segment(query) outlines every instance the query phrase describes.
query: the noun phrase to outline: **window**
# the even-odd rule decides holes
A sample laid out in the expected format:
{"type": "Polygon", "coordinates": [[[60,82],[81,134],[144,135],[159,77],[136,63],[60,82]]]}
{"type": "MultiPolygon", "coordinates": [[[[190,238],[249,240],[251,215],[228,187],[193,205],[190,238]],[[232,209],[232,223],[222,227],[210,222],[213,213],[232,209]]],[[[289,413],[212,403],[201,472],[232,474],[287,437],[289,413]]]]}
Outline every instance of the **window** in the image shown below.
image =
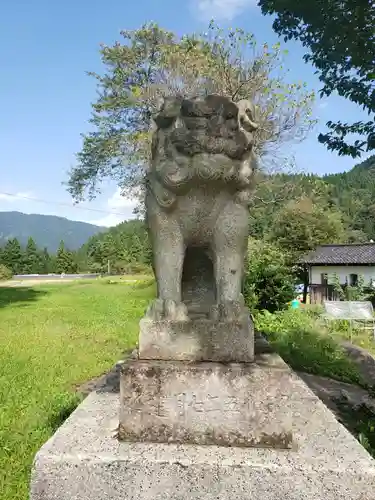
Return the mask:
{"type": "Polygon", "coordinates": [[[349,277],[349,285],[352,286],[356,286],[358,283],[358,275],[356,274],[350,274],[349,277]]]}

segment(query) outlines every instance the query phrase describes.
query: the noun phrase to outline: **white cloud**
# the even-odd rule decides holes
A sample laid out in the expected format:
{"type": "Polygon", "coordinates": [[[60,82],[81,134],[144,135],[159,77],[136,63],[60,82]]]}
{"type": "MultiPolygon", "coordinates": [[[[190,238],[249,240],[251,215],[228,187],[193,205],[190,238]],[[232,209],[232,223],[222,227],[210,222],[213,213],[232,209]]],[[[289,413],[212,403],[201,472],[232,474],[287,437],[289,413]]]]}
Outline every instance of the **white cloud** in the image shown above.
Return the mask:
{"type": "Polygon", "coordinates": [[[137,204],[137,195],[135,192],[133,195],[125,197],[121,193],[121,189],[118,188],[115,192],[107,201],[107,207],[109,212],[113,212],[96,220],[91,220],[90,223],[101,226],[108,227],[114,226],[126,220],[131,219],[135,217],[133,211],[137,204]]]}
{"type": "Polygon", "coordinates": [[[213,18],[216,20],[232,20],[245,10],[249,8],[257,5],[257,0],[192,0],[191,7],[199,19],[210,20],[213,18]]]}
{"type": "Polygon", "coordinates": [[[114,214],[109,214],[99,219],[87,221],[91,224],[92,224],[103,227],[110,227],[115,226],[122,222],[126,219],[124,216],[124,218],[114,214]]]}
{"type": "Polygon", "coordinates": [[[112,196],[108,199],[107,204],[109,209],[115,211],[125,209],[129,209],[129,208],[133,210],[137,202],[136,193],[133,193],[125,197],[122,193],[119,187],[112,196]]]}

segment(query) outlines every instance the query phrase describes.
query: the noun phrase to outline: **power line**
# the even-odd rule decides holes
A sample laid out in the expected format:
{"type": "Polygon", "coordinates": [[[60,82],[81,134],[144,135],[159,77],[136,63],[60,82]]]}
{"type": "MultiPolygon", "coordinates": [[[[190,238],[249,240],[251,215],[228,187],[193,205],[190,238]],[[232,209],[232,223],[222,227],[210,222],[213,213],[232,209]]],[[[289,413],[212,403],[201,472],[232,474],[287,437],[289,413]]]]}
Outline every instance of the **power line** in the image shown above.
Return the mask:
{"type": "Polygon", "coordinates": [[[129,215],[122,213],[114,212],[91,208],[78,206],[73,204],[71,204],[64,202],[55,202],[42,199],[11,193],[4,192],[0,192],[0,195],[3,195],[20,199],[24,199],[32,201],[40,202],[48,204],[64,206],[80,210],[96,212],[107,214],[127,217],[129,215]]]}

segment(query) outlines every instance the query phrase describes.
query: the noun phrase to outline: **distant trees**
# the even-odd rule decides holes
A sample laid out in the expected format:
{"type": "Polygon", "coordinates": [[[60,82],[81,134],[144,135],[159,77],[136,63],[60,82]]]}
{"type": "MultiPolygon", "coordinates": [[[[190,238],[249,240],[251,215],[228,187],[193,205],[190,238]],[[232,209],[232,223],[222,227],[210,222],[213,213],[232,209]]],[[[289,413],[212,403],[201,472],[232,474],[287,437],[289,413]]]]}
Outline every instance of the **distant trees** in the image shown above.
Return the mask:
{"type": "Polygon", "coordinates": [[[49,253],[47,248],[42,249],[37,246],[33,238],[29,238],[26,246],[23,249],[16,238],[7,241],[0,251],[0,264],[12,274],[34,274],[92,272],[107,273],[105,272],[120,273],[149,272],[152,259],[151,248],[145,223],[139,220],[131,220],[111,228],[106,232],[102,232],[92,237],[77,251],[70,251],[62,240],[56,253],[49,253]]]}
{"type": "Polygon", "coordinates": [[[75,252],[69,252],[62,241],[56,256],[50,254],[46,248],[42,249],[38,248],[33,238],[30,237],[25,248],[22,248],[19,242],[16,238],[8,240],[2,249],[0,247],[0,266],[3,266],[2,269],[8,269],[11,275],[20,274],[30,274],[67,273],[73,273],[78,271],[77,260],[75,252]]]}
{"type": "Polygon", "coordinates": [[[337,210],[315,202],[310,198],[306,197],[302,197],[288,203],[274,216],[273,221],[268,231],[267,236],[268,240],[275,243],[281,248],[292,256],[296,260],[303,254],[314,249],[320,244],[339,243],[345,241],[347,237],[342,219],[342,214],[337,210]]]}
{"type": "Polygon", "coordinates": [[[47,249],[48,248],[44,248],[41,254],[40,259],[40,273],[43,274],[47,274],[53,272],[53,271],[55,267],[55,263],[53,259],[50,255],[47,249]]]}
{"type": "Polygon", "coordinates": [[[8,240],[3,249],[1,257],[2,261],[1,263],[11,270],[13,274],[19,274],[22,269],[22,253],[20,244],[18,239],[14,238],[8,240]]]}
{"type": "Polygon", "coordinates": [[[13,274],[11,270],[4,265],[0,263],[0,281],[2,281],[7,280],[11,278],[13,274]]]}
{"type": "Polygon", "coordinates": [[[151,248],[145,223],[139,220],[133,220],[124,222],[104,233],[100,233],[89,240],[85,246],[85,250],[88,269],[92,271],[106,272],[109,266],[110,272],[119,273],[134,272],[136,268],[142,271],[142,265],[145,270],[150,267],[152,256],[151,248]]]}
{"type": "Polygon", "coordinates": [[[324,176],[323,181],[330,187],[331,199],[332,203],[342,212],[350,228],[358,234],[362,232],[362,237],[357,236],[356,239],[363,239],[363,235],[367,236],[367,241],[371,239],[375,240],[375,155],[373,155],[347,172],[324,176]]]}
{"type": "Polygon", "coordinates": [[[25,251],[21,258],[21,270],[23,274],[36,274],[40,273],[42,265],[40,252],[39,252],[37,247],[33,238],[29,237],[26,247],[25,251]]]}
{"type": "Polygon", "coordinates": [[[259,239],[266,239],[298,253],[323,243],[342,242],[354,243],[375,240],[375,154],[348,172],[321,177],[314,175],[275,175],[262,178],[253,196],[249,210],[250,226],[250,236],[259,239]]]}
{"type": "Polygon", "coordinates": [[[65,244],[62,240],[57,251],[55,263],[55,270],[58,274],[67,273],[69,274],[77,272],[78,268],[77,262],[75,260],[73,253],[65,248],[65,244]]]}

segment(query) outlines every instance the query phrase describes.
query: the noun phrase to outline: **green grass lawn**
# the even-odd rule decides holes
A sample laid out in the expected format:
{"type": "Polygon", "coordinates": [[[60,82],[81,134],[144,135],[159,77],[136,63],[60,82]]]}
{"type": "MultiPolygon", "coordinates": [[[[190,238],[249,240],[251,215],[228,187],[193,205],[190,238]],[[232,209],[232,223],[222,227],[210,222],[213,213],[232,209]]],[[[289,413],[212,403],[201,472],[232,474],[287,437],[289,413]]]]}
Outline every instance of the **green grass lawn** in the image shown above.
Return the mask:
{"type": "Polygon", "coordinates": [[[154,292],[153,286],[141,286],[119,283],[110,284],[103,279],[91,282],[77,282],[14,288],[0,288],[0,500],[26,500],[28,495],[30,467],[35,453],[57,428],[63,419],[77,404],[76,386],[109,370],[125,351],[132,348],[137,340],[139,320],[154,292]]]}
{"type": "MultiPolygon", "coordinates": [[[[41,284],[30,287],[0,287],[0,500],[26,500],[28,496],[30,470],[34,455],[41,446],[55,431],[64,419],[79,403],[79,396],[75,390],[77,386],[111,369],[116,361],[123,357],[124,352],[132,349],[138,338],[138,321],[155,292],[153,281],[149,277],[140,283],[127,283],[123,278],[102,278],[98,280],[41,284]]],[[[293,368],[353,382],[361,382],[358,370],[334,341],[314,330],[313,318],[300,312],[286,311],[276,314],[261,314],[257,316],[257,325],[260,330],[270,335],[271,342],[279,353],[293,368]]],[[[138,280],[145,277],[133,276],[138,280]]]]}

